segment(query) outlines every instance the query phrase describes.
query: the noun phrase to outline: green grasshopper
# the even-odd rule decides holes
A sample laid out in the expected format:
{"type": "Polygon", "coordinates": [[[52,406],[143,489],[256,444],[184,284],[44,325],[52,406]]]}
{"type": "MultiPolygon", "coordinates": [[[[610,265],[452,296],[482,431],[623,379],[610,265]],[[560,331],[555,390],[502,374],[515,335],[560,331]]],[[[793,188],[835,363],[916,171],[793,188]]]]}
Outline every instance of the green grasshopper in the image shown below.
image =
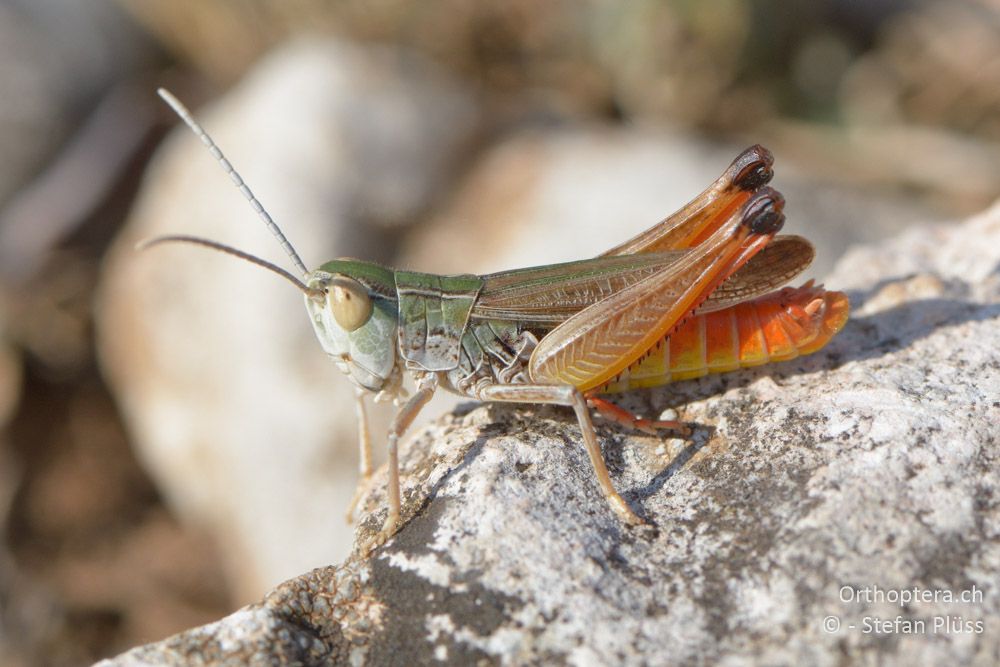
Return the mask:
{"type": "Polygon", "coordinates": [[[687,434],[687,427],[677,422],[643,420],[605,400],[602,395],[786,359],[818,350],[843,327],[848,315],[847,296],[811,285],[774,291],[804,269],[815,255],[810,242],[798,236],[775,236],[783,224],[783,197],[767,185],[773,175],[771,154],[760,145],[746,149],[710,187],[676,213],[632,239],[593,259],[507,271],[488,275],[439,275],[394,269],[357,259],[335,259],[309,272],[289,242],[202,127],[176,98],[162,88],[158,93],[207,146],[273,234],[303,278],[224,244],[189,236],[163,236],[144,243],[184,242],[202,245],[245,259],[285,277],[304,294],[306,308],[321,346],[357,388],[362,477],[359,492],[372,474],[371,445],[364,413],[365,395],[401,404],[388,432],[388,511],[379,536],[383,540],[396,532],[400,520],[399,439],[438,388],[484,401],[548,404],[572,407],[599,484],[612,509],[629,525],[645,524],[613,486],[591,418],[591,408],[617,423],[644,430],[671,429],[687,434]],[[405,373],[412,375],[417,389],[408,399],[401,385],[405,373]]]}

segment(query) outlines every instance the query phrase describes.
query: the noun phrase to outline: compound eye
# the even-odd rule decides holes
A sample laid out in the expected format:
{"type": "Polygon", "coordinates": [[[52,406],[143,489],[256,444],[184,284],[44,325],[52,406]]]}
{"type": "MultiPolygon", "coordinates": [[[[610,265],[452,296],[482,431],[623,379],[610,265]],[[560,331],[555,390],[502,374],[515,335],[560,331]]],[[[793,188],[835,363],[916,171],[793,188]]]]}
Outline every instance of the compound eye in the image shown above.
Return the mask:
{"type": "Polygon", "coordinates": [[[336,277],[328,283],[327,292],[328,304],[338,325],[348,332],[356,330],[368,320],[372,312],[373,306],[366,289],[359,283],[352,279],[344,277],[336,277]]]}

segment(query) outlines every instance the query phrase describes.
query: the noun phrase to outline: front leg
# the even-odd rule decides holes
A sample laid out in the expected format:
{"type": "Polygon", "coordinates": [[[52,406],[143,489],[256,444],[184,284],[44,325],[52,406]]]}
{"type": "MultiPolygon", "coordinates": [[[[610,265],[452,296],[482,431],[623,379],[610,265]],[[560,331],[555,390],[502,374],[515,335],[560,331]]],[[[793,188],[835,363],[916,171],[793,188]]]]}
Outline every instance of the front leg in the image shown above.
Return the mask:
{"type": "Polygon", "coordinates": [[[641,525],[647,523],[634,512],[613,486],[609,473],[603,459],[586,400],[581,392],[571,385],[488,385],[477,392],[479,400],[488,401],[552,404],[568,406],[574,409],[582,433],[584,444],[605,498],[622,520],[631,525],[641,525]]]}
{"type": "Polygon", "coordinates": [[[357,388],[355,394],[355,399],[358,429],[359,451],[359,480],[354,494],[346,512],[346,520],[348,524],[353,522],[355,509],[359,500],[368,486],[373,473],[372,459],[371,440],[366,408],[364,400],[367,393],[364,389],[357,388]]]}
{"type": "Polygon", "coordinates": [[[438,386],[437,375],[432,373],[424,373],[416,376],[417,390],[395,415],[390,426],[387,442],[388,458],[387,466],[388,472],[387,488],[388,506],[388,514],[379,535],[380,540],[383,541],[394,534],[398,526],[401,509],[398,455],[398,441],[422,409],[430,400],[438,386]]]}

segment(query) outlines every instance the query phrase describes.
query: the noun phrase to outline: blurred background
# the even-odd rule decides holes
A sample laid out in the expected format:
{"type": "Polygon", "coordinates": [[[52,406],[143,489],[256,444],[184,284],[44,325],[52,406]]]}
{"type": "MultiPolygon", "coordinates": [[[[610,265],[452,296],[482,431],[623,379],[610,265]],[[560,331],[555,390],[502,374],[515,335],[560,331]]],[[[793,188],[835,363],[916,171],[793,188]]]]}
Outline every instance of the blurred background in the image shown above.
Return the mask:
{"type": "MultiPolygon", "coordinates": [[[[352,534],[343,516],[357,477],[353,393],[317,346],[297,294],[272,275],[190,246],[133,252],[134,241],[160,233],[193,233],[232,244],[286,266],[283,254],[205,150],[154,95],[166,85],[192,107],[312,267],[335,256],[357,256],[435,272],[481,272],[595,255],[660,219],[703,189],[748,144],[762,142],[777,155],[776,187],[787,196],[790,231],[807,234],[819,248],[813,275],[821,277],[849,245],[886,238],[906,226],[961,218],[990,204],[1000,193],[1000,0],[746,0],[601,2],[226,0],[5,0],[0,3],[0,613],[0,664],[82,664],[217,618],[286,578],[345,557],[352,534]]],[[[386,409],[372,413],[376,449],[383,439],[386,409]]]]}

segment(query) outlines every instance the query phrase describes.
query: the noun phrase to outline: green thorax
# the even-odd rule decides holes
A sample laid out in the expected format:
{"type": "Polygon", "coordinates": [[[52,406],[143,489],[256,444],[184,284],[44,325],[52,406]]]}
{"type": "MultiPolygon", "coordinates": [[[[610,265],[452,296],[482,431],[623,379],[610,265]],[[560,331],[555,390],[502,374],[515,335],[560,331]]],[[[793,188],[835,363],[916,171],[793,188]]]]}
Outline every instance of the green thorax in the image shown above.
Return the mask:
{"type": "Polygon", "coordinates": [[[363,284],[372,294],[378,307],[379,301],[387,306],[394,301],[397,312],[397,341],[400,355],[408,367],[431,371],[445,371],[458,367],[462,345],[462,337],[466,330],[471,312],[483,283],[483,279],[474,275],[443,276],[432,274],[392,269],[361,260],[337,259],[320,266],[320,271],[348,276],[363,284]]]}
{"type": "Polygon", "coordinates": [[[448,371],[459,365],[463,337],[469,320],[469,316],[484,282],[482,278],[472,275],[442,276],[431,274],[397,270],[394,274],[399,316],[398,334],[399,350],[408,367],[432,371],[448,371]]]}

